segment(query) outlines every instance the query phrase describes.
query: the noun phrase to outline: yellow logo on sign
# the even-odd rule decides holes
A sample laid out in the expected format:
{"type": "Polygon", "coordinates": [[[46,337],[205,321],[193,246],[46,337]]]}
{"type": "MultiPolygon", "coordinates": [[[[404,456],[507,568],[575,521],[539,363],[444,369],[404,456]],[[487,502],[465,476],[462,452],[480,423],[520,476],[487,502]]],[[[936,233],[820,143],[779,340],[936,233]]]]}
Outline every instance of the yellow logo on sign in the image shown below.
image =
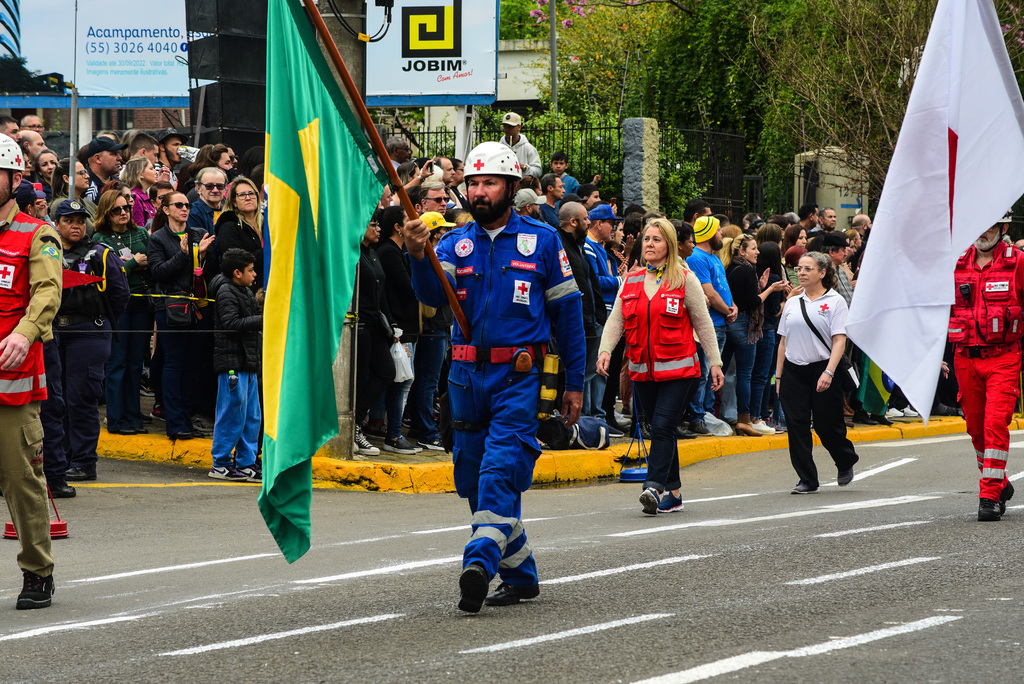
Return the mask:
{"type": "Polygon", "coordinates": [[[440,57],[461,57],[462,29],[462,0],[452,0],[450,5],[426,7],[405,7],[402,11],[402,27],[403,35],[402,46],[403,58],[440,57]]]}

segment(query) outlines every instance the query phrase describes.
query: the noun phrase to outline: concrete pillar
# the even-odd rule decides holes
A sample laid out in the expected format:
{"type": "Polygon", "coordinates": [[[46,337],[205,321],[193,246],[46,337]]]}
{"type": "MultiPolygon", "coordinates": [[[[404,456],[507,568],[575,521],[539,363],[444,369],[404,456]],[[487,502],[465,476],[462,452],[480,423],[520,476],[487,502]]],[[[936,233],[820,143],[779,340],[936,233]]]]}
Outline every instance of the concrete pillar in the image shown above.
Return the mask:
{"type": "Polygon", "coordinates": [[[659,210],[659,168],[658,164],[659,134],[657,120],[648,118],[632,118],[624,120],[622,132],[623,168],[622,208],[631,204],[638,204],[649,210],[659,210]]]}

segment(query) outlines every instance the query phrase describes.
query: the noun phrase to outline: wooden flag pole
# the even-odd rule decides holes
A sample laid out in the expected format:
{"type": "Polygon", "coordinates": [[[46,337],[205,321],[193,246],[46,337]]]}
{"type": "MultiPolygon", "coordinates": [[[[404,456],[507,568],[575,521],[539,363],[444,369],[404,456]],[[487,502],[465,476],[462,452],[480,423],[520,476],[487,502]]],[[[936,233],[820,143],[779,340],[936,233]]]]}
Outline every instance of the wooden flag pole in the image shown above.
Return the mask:
{"type": "MultiPolygon", "coordinates": [[[[420,218],[412,202],[400,180],[377,130],[336,45],[331,36],[315,3],[311,0],[302,0],[306,11],[317,33],[323,42],[331,59],[341,78],[350,99],[356,107],[364,129],[377,156],[379,161],[385,170],[393,187],[396,188],[407,216],[411,219],[420,218]]],[[[467,343],[472,341],[470,327],[447,277],[429,240],[425,246],[425,251],[435,274],[441,282],[447,300],[452,309],[457,322],[467,343]]]]}

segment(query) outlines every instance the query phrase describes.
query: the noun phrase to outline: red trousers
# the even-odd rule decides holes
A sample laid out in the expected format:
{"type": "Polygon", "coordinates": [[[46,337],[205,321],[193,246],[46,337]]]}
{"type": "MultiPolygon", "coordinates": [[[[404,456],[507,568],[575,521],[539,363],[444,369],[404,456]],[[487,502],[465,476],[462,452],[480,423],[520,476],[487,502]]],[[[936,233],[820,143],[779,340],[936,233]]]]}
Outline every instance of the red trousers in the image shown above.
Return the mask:
{"type": "Polygon", "coordinates": [[[1019,350],[984,359],[968,357],[959,351],[955,355],[954,368],[959,387],[959,397],[966,421],[966,426],[976,452],[978,468],[981,472],[979,496],[997,501],[1007,481],[1005,469],[1009,445],[1009,426],[1020,391],[1021,354],[1019,350]]]}

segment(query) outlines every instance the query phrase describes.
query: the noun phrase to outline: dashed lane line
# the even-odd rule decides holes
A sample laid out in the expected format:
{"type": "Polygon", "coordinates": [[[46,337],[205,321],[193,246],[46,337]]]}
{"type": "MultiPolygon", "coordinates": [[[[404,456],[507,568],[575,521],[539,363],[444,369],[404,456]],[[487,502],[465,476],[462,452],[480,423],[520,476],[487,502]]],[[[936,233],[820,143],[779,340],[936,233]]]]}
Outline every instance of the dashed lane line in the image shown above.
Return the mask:
{"type": "Polygon", "coordinates": [[[373,569],[345,573],[331,576],[298,580],[293,580],[292,584],[311,584],[331,582],[385,574],[390,574],[420,568],[453,563],[463,561],[463,555],[420,561],[415,561],[373,569]]]}
{"type": "Polygon", "coordinates": [[[87,621],[66,623],[48,626],[0,636],[0,642],[30,638],[50,634],[83,629],[111,624],[137,620],[155,615],[155,613],[151,613],[133,616],[120,616],[87,621]]]}
{"type": "Polygon", "coordinates": [[[930,520],[919,520],[888,524],[870,527],[860,528],[820,534],[814,536],[818,538],[831,538],[863,533],[893,529],[930,523],[930,520]]]}
{"type": "Polygon", "coordinates": [[[239,639],[162,653],[158,656],[170,656],[193,655],[213,651],[248,646],[273,640],[277,640],[319,632],[328,631],[366,624],[370,624],[403,617],[405,614],[385,614],[374,616],[354,619],[323,625],[319,625],[239,639]]]}
{"type": "Polygon", "coordinates": [[[817,644],[788,651],[754,651],[681,671],[639,681],[634,684],[688,684],[735,672],[783,658],[798,658],[819,655],[835,651],[851,648],[887,638],[920,631],[950,623],[962,619],[962,616],[947,616],[932,617],[900,625],[849,637],[835,639],[817,644]]]}
{"type": "MultiPolygon", "coordinates": [[[[914,462],[919,459],[911,457],[907,457],[897,461],[881,465],[856,474],[854,481],[862,480],[882,472],[904,465],[914,462]]],[[[832,482],[821,485],[825,487],[838,486],[838,482],[832,482]]]]}
{"type": "Polygon", "coordinates": [[[711,555],[686,555],[688,556],[673,557],[654,561],[607,569],[542,581],[543,585],[559,584],[607,576],[672,564],[711,557],[711,555]]]}
{"type": "Polygon", "coordinates": [[[489,646],[459,651],[460,654],[466,654],[489,653],[501,651],[584,635],[611,629],[674,616],[674,614],[666,614],[656,613],[592,625],[585,627],[529,638],[522,639],[496,644],[489,646]]]}
{"type": "Polygon", "coordinates": [[[823,575],[821,576],[786,582],[785,585],[803,586],[816,584],[858,576],[895,568],[908,566],[938,560],[942,557],[919,557],[909,559],[860,568],[848,571],[823,575]]]}
{"type": "Polygon", "coordinates": [[[942,498],[938,495],[911,495],[885,499],[877,499],[858,502],[852,502],[765,516],[758,516],[747,518],[735,518],[698,521],[633,530],[625,532],[613,533],[606,536],[617,537],[626,537],[680,530],[688,528],[729,526],[747,524],[849,511],[914,503],[928,500],[942,498]]]}
{"type": "Polygon", "coordinates": [[[176,571],[250,560],[278,556],[276,552],[258,554],[185,564],[140,570],[74,580],[69,580],[71,584],[80,583],[97,582],[130,577],[176,571]]]}

